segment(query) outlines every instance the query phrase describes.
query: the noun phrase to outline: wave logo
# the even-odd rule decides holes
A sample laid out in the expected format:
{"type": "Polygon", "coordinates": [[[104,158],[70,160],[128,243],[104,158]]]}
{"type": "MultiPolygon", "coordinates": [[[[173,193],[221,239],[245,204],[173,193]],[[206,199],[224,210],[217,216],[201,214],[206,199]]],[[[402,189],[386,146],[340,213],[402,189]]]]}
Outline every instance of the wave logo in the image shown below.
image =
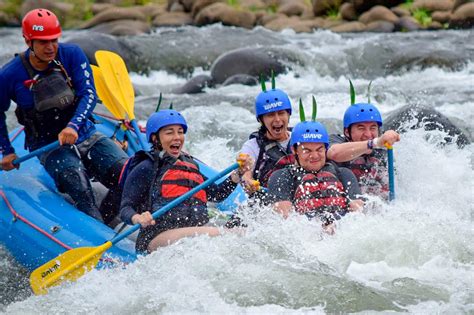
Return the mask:
{"type": "Polygon", "coordinates": [[[281,101],[277,102],[264,105],[264,109],[267,110],[268,110],[282,106],[283,102],[281,101]]]}
{"type": "Polygon", "coordinates": [[[33,31],[44,31],[44,26],[42,25],[33,25],[32,28],[33,31]]]}
{"type": "Polygon", "coordinates": [[[322,134],[317,134],[307,133],[302,135],[303,139],[320,139],[322,138],[322,134]]]}

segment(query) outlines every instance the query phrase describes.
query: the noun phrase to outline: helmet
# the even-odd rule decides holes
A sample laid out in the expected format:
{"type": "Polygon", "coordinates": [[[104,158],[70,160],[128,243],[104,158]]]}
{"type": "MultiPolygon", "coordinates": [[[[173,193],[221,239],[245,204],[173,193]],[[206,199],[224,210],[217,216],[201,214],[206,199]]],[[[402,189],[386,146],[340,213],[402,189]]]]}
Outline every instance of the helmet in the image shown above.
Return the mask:
{"type": "Polygon", "coordinates": [[[147,140],[151,143],[151,135],[157,132],[162,128],[166,126],[173,125],[177,124],[182,126],[185,134],[187,131],[187,124],[183,116],[177,111],[168,109],[169,110],[161,110],[151,115],[147,122],[146,127],[146,132],[147,140]]]}
{"type": "Polygon", "coordinates": [[[343,122],[344,128],[349,128],[352,124],[356,123],[365,122],[377,122],[379,126],[382,126],[382,118],[380,113],[378,109],[373,105],[369,103],[358,103],[352,105],[346,110],[344,115],[343,122]]]}
{"type": "Polygon", "coordinates": [[[290,143],[292,147],[299,143],[305,143],[309,142],[318,143],[324,143],[327,150],[329,143],[329,138],[328,134],[324,125],[319,122],[311,121],[305,121],[297,124],[293,129],[291,134],[290,143]]]}
{"type": "Polygon", "coordinates": [[[291,103],[287,94],[283,91],[279,89],[272,89],[268,91],[262,91],[256,98],[255,107],[257,120],[260,121],[260,116],[265,114],[282,110],[287,110],[291,116],[292,109],[291,108],[291,103]]]}
{"type": "Polygon", "coordinates": [[[24,38],[28,40],[38,39],[43,40],[49,40],[59,38],[61,34],[61,27],[58,19],[54,13],[46,9],[35,9],[28,12],[24,17],[22,21],[22,30],[24,38]]]}

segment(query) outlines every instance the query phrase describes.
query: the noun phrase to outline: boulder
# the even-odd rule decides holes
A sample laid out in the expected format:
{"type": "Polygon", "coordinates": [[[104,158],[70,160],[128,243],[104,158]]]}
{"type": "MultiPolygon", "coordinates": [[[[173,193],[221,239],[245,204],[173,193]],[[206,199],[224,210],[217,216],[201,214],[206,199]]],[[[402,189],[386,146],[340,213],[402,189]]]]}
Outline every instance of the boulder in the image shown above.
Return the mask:
{"type": "Polygon", "coordinates": [[[114,5],[109,3],[93,3],[91,6],[91,10],[94,15],[96,15],[101,12],[111,8],[115,6],[114,5]]]}
{"type": "Polygon", "coordinates": [[[307,32],[312,32],[314,28],[314,23],[310,20],[301,20],[297,18],[290,18],[286,16],[282,16],[277,19],[272,20],[263,26],[269,29],[275,31],[281,31],[285,29],[293,29],[296,33],[307,32]]]}
{"type": "Polygon", "coordinates": [[[173,90],[172,92],[176,94],[194,94],[201,93],[205,87],[213,87],[214,85],[212,77],[208,75],[203,74],[194,77],[181,87],[173,90]]]}
{"type": "Polygon", "coordinates": [[[254,27],[256,20],[255,14],[251,12],[238,10],[226,4],[222,3],[216,3],[206,7],[197,14],[194,20],[196,25],[200,26],[220,22],[224,25],[237,26],[250,29],[254,27]]]}
{"type": "Polygon", "coordinates": [[[368,24],[367,25],[365,29],[366,32],[372,32],[389,33],[394,31],[395,30],[395,26],[393,23],[385,21],[376,21],[368,24]]]}
{"type": "Polygon", "coordinates": [[[449,22],[451,18],[451,12],[449,11],[434,11],[431,16],[433,21],[439,22],[439,23],[443,24],[449,22]]]}
{"type": "Polygon", "coordinates": [[[189,25],[193,24],[193,20],[189,13],[182,12],[166,12],[164,13],[156,16],[153,20],[152,25],[156,27],[169,26],[174,26],[189,25]]]}
{"type": "Polygon", "coordinates": [[[416,105],[407,105],[395,111],[390,113],[386,119],[384,119],[384,129],[387,130],[391,129],[400,132],[405,132],[409,129],[418,129],[423,128],[428,131],[433,130],[438,130],[445,131],[448,135],[444,140],[445,142],[439,144],[453,143],[455,142],[459,147],[463,147],[471,142],[468,136],[448,118],[439,112],[432,108],[416,105]]]}
{"type": "Polygon", "coordinates": [[[467,3],[473,2],[473,0],[454,0],[454,3],[452,8],[452,12],[453,12],[460,6],[467,3]]]}
{"type": "Polygon", "coordinates": [[[307,6],[301,3],[295,2],[297,3],[286,3],[279,7],[277,11],[277,13],[286,14],[284,15],[291,16],[302,16],[306,9],[307,11],[307,6]]]}
{"type": "Polygon", "coordinates": [[[174,2],[171,6],[168,11],[171,12],[185,12],[185,8],[184,7],[181,3],[178,2],[174,2]]]}
{"type": "Polygon", "coordinates": [[[398,31],[416,31],[422,29],[422,27],[418,22],[417,20],[410,16],[404,16],[399,18],[399,20],[395,25],[395,30],[398,31]]]}
{"type": "Polygon", "coordinates": [[[453,5],[454,4],[452,0],[415,0],[415,1],[412,6],[413,11],[414,10],[419,9],[424,9],[431,12],[436,11],[448,11],[452,9],[453,5]]]}
{"type": "Polygon", "coordinates": [[[140,35],[146,33],[150,33],[151,29],[147,22],[136,20],[129,20],[125,19],[121,20],[107,22],[94,26],[90,30],[97,32],[108,34],[116,36],[121,36],[140,35]]]}
{"type": "Polygon", "coordinates": [[[429,25],[427,25],[426,29],[429,30],[440,30],[444,28],[442,24],[441,23],[436,21],[432,21],[429,25]]]}
{"type": "Polygon", "coordinates": [[[456,11],[452,13],[452,14],[449,26],[451,28],[472,28],[474,25],[474,2],[470,2],[462,5],[456,9],[456,11]]]}
{"type": "Polygon", "coordinates": [[[344,20],[353,21],[357,20],[358,16],[353,4],[348,2],[346,2],[342,4],[340,8],[340,12],[341,16],[344,20]]]}
{"type": "Polygon", "coordinates": [[[257,18],[257,24],[261,25],[265,25],[269,23],[274,20],[279,19],[283,19],[287,18],[287,16],[283,14],[275,13],[264,13],[266,14],[262,14],[260,18],[257,18]]]}
{"type": "Polygon", "coordinates": [[[343,1],[341,0],[313,0],[313,11],[315,16],[322,16],[326,15],[329,10],[334,9],[339,9],[340,6],[343,1]]]}
{"type": "Polygon", "coordinates": [[[406,0],[350,0],[353,4],[355,9],[359,14],[367,11],[373,7],[379,5],[386,6],[384,7],[390,8],[406,2],[406,0]]]}
{"type": "Polygon", "coordinates": [[[358,21],[352,21],[354,22],[350,22],[335,26],[331,27],[330,26],[330,30],[337,33],[348,32],[361,32],[365,31],[366,27],[366,25],[365,24],[358,21]]]}
{"type": "Polygon", "coordinates": [[[411,15],[410,11],[406,8],[399,6],[391,8],[391,10],[392,12],[399,17],[406,16],[411,16],[411,15]]]}
{"type": "Polygon", "coordinates": [[[397,23],[399,18],[389,9],[387,7],[381,6],[379,5],[372,8],[368,11],[364,13],[359,17],[359,21],[365,24],[368,24],[375,21],[385,21],[393,23],[397,23]]]}
{"type": "Polygon", "coordinates": [[[101,12],[90,20],[86,22],[80,27],[86,29],[107,22],[119,20],[137,20],[141,21],[146,22],[146,17],[141,11],[141,10],[135,7],[130,8],[113,7],[101,12]]]}
{"type": "Polygon", "coordinates": [[[197,0],[193,5],[191,12],[191,15],[194,17],[203,9],[208,6],[213,4],[216,3],[222,2],[222,0],[197,0]]]}
{"type": "Polygon", "coordinates": [[[258,85],[258,81],[257,77],[255,77],[245,74],[236,74],[226,79],[223,83],[224,86],[235,84],[238,84],[250,86],[258,85]]]}

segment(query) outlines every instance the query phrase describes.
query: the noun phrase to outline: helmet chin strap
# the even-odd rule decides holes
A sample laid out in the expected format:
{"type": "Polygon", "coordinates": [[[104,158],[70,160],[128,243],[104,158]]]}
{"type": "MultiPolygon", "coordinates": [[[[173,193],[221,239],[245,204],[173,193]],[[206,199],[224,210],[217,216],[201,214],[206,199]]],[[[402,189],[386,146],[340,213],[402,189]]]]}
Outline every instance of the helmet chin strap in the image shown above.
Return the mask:
{"type": "Polygon", "coordinates": [[[33,55],[33,58],[36,58],[39,62],[49,64],[50,62],[51,61],[44,60],[38,57],[35,52],[34,49],[34,40],[31,40],[31,45],[30,49],[33,55]]]}

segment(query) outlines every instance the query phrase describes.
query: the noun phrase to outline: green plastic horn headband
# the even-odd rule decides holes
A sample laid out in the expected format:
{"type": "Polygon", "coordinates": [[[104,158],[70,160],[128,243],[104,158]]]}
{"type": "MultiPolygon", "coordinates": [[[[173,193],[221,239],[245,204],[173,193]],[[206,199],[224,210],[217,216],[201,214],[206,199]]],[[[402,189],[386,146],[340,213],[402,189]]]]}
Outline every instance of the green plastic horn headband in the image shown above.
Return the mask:
{"type": "MultiPolygon", "coordinates": [[[[312,120],[313,122],[316,121],[317,113],[317,104],[316,100],[314,96],[312,96],[312,120]]],[[[299,100],[299,108],[300,118],[301,122],[307,121],[306,120],[303,104],[301,98],[299,100]]]]}
{"type": "MultiPolygon", "coordinates": [[[[351,80],[349,80],[350,84],[350,91],[351,105],[354,105],[355,103],[355,96],[356,98],[355,90],[353,84],[351,80]]],[[[368,87],[367,91],[368,95],[368,101],[369,105],[371,103],[370,100],[371,87],[372,81],[370,81],[368,87]]]]}
{"type": "MultiPolygon", "coordinates": [[[[260,81],[263,93],[267,91],[265,82],[262,72],[259,76],[260,81]]],[[[273,70],[271,70],[271,77],[272,89],[274,90],[276,87],[275,79],[275,75],[273,70]]]]}
{"type": "MultiPolygon", "coordinates": [[[[157,106],[155,112],[158,112],[160,108],[162,100],[162,94],[160,91],[160,93],[157,106]]],[[[173,109],[173,103],[170,103],[169,109],[173,109]]]]}

